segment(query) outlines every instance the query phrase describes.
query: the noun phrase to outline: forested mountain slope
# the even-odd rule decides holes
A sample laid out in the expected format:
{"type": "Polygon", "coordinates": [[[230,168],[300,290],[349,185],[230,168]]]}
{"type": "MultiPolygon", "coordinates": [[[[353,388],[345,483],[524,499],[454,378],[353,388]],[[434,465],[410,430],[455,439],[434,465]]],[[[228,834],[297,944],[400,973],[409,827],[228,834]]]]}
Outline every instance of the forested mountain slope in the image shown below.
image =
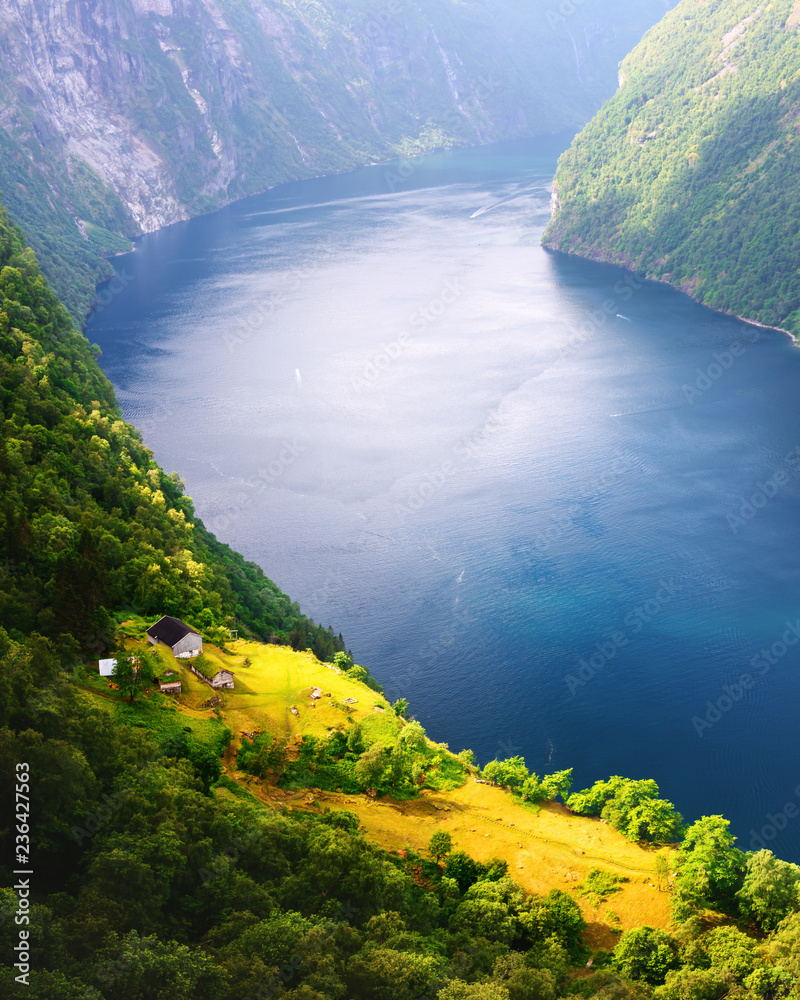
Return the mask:
{"type": "Polygon", "coordinates": [[[260,570],[211,536],[197,519],[176,475],[168,476],[156,465],[137,431],[121,419],[111,386],[100,370],[87,340],[75,330],[68,313],[43,281],[35,257],[0,209],[0,494],[0,624],[14,641],[21,642],[34,632],[50,639],[65,656],[79,652],[100,655],[114,635],[109,613],[118,609],[148,615],[199,616],[198,625],[211,629],[233,625],[235,618],[265,640],[274,631],[301,648],[313,647],[325,658],[344,647],[340,638],[310,622],[260,570]]]}
{"type": "Polygon", "coordinates": [[[666,280],[714,308],[800,333],[800,4],[791,0],[682,0],[644,39],[622,64],[620,89],[576,139],[559,164],[554,195],[554,217],[543,239],[546,246],[604,261],[617,262],[653,278],[666,280]]]}
{"type": "MultiPolygon", "coordinates": [[[[326,686],[328,668],[306,654],[264,656],[259,687],[257,663],[237,665],[238,712],[262,714],[268,689],[316,727],[316,738],[272,740],[268,731],[232,733],[238,717],[234,700],[200,711],[206,690],[180,709],[153,687],[146,689],[144,642],[138,681],[117,674],[118,697],[86,664],[113,639],[112,614],[183,614],[206,631],[224,634],[234,614],[261,636],[273,630],[328,659],[341,641],[303,617],[257,568],[215,541],[193,515],[175,477],[165,476],[132,428],[120,420],[111,389],[86,342],[43,280],[30,250],[0,211],[0,995],[28,1000],[797,1000],[800,997],[800,867],[775,859],[769,850],[738,851],[722,817],[705,817],[686,830],[679,850],[643,878],[671,882],[676,933],[641,926],[621,933],[612,894],[641,869],[591,870],[580,886],[569,865],[558,865],[550,874],[564,885],[528,896],[510,876],[506,860],[475,860],[436,829],[424,854],[393,843],[391,852],[377,848],[360,829],[359,815],[323,808],[314,789],[344,786],[350,801],[359,790],[417,796],[422,776],[430,788],[447,787],[438,777],[474,769],[469,752],[456,759],[360,684],[367,672],[338,658],[346,675],[330,679],[332,690],[358,690],[359,721],[342,709],[309,701],[301,664],[326,686]],[[577,895],[590,899],[597,917],[620,932],[612,953],[588,947],[577,895]],[[286,809],[286,791],[304,789],[302,809],[286,809]],[[258,779],[259,799],[241,778],[258,779]],[[123,687],[131,687],[130,703],[120,704],[123,687]]],[[[616,777],[570,796],[568,809],[603,821],[631,840],[661,841],[683,834],[675,806],[659,797],[658,785],[616,777]]],[[[496,797],[516,793],[518,809],[567,794],[571,772],[538,778],[516,757],[486,765],[484,777],[510,790],[498,790],[480,819],[524,839],[523,824],[502,823],[496,797]]],[[[429,799],[430,813],[413,824],[433,833],[437,810],[458,812],[429,799]]],[[[524,851],[530,865],[543,864],[532,840],[524,851]]]]}
{"type": "Polygon", "coordinates": [[[618,60],[674,0],[584,0],[580,3],[502,0],[194,0],[0,0],[0,193],[13,219],[23,227],[49,279],[79,323],[94,301],[94,282],[111,274],[103,255],[126,247],[125,238],[206,211],[283,181],[345,170],[370,161],[442,147],[580,127],[613,90],[618,60]]]}

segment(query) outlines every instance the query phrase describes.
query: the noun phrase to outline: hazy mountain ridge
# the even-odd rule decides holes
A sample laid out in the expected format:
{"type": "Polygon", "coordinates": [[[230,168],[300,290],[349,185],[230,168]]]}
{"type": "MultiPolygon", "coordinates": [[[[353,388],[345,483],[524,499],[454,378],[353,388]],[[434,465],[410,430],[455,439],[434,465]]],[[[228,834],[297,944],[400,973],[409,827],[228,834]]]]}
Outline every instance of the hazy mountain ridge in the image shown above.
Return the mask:
{"type": "Polygon", "coordinates": [[[0,0],[0,191],[13,217],[24,227],[48,275],[76,317],[83,318],[93,302],[93,284],[110,273],[100,256],[126,247],[121,237],[151,231],[287,180],[348,169],[369,161],[450,145],[478,143],[581,125],[613,87],[618,58],[669,5],[665,0],[640,0],[633,9],[617,0],[590,0],[566,14],[540,0],[521,11],[509,0],[480,0],[467,6],[448,0],[422,5],[405,0],[296,0],[54,0],[0,0]]]}
{"type": "Polygon", "coordinates": [[[800,333],[800,274],[797,269],[800,223],[800,152],[797,121],[800,109],[800,5],[793,0],[683,1],[646,35],[622,65],[620,90],[587,126],[560,161],[555,184],[552,221],[543,241],[552,248],[622,265],[677,286],[710,307],[800,333]]]}

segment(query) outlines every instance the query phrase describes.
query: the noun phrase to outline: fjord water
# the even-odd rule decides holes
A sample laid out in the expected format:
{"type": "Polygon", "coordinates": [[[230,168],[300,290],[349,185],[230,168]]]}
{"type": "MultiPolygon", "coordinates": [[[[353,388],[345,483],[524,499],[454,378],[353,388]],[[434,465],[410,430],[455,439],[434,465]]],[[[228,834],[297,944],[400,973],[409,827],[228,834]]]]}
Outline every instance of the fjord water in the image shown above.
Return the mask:
{"type": "Polygon", "coordinates": [[[449,153],[291,185],[142,239],[135,252],[116,261],[119,276],[87,328],[124,409],[166,469],[180,472],[200,515],[216,534],[256,562],[315,619],[334,626],[395,699],[403,695],[433,738],[475,751],[480,761],[520,752],[537,773],[573,766],[577,788],[612,774],[653,778],[689,819],[718,812],[730,818],[742,848],[768,846],[782,857],[800,862],[799,647],[788,623],[799,623],[800,355],[785,336],[715,314],[665,286],[637,281],[614,267],[553,255],[540,248],[556,160],[569,138],[558,137],[449,153]]]}

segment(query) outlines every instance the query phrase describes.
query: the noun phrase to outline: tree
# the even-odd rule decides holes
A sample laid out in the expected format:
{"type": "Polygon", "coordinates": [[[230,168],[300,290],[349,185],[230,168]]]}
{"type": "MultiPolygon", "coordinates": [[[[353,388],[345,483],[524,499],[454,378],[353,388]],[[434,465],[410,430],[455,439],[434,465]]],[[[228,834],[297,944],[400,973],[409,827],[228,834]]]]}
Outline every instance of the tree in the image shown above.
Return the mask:
{"type": "Polygon", "coordinates": [[[511,996],[507,987],[501,984],[491,981],[476,983],[468,983],[462,980],[452,980],[436,994],[437,1000],[511,1000],[511,996]]]}
{"type": "Polygon", "coordinates": [[[170,996],[177,1000],[222,1000],[226,991],[223,971],[202,950],[189,948],[174,941],[163,943],[155,937],[141,937],[133,931],[122,940],[120,948],[97,964],[96,979],[112,996],[140,1000],[162,1000],[170,996]]]}
{"type": "Polygon", "coordinates": [[[767,946],[767,951],[771,960],[791,973],[800,977],[800,912],[796,912],[785,918],[771,937],[767,946]]]}
{"type": "Polygon", "coordinates": [[[529,901],[527,911],[521,914],[521,918],[536,945],[540,945],[553,937],[564,946],[571,955],[576,956],[580,948],[580,939],[586,925],[577,902],[569,894],[554,888],[544,897],[534,897],[529,901]]]}
{"type": "Polygon", "coordinates": [[[567,801],[567,805],[570,810],[581,815],[588,815],[599,816],[607,802],[611,801],[615,796],[626,780],[619,776],[614,776],[605,781],[599,781],[589,788],[572,794],[567,801]]]}
{"type": "Polygon", "coordinates": [[[520,756],[514,756],[502,761],[494,760],[489,762],[483,770],[484,777],[488,780],[512,789],[512,790],[521,789],[529,775],[524,759],[520,756]]]}
{"type": "Polygon", "coordinates": [[[133,703],[140,688],[140,682],[139,669],[133,657],[124,656],[117,659],[112,671],[112,675],[118,686],[121,693],[128,697],[129,703],[133,703]]]}
{"type": "Polygon", "coordinates": [[[535,773],[531,773],[519,787],[519,791],[524,801],[539,802],[551,801],[560,796],[566,801],[572,781],[572,768],[554,773],[541,779],[535,773]]]}
{"type": "Polygon", "coordinates": [[[15,797],[14,777],[17,765],[24,761],[30,768],[33,784],[30,807],[30,842],[33,852],[52,850],[68,851],[68,845],[73,842],[74,832],[85,827],[87,813],[91,816],[98,811],[99,784],[83,753],[73,743],[62,740],[47,739],[39,732],[28,730],[17,733],[7,729],[0,729],[0,796],[13,804],[15,797]]]}
{"type": "Polygon", "coordinates": [[[412,721],[403,727],[398,738],[398,742],[402,743],[410,752],[418,754],[424,752],[427,747],[427,740],[425,731],[421,724],[417,721],[412,721]]]}
{"type": "Polygon", "coordinates": [[[346,975],[349,996],[357,1000],[415,1000],[419,997],[431,995],[444,980],[444,962],[438,956],[400,951],[383,947],[379,947],[369,950],[363,950],[348,963],[346,975]]]}
{"type": "Polygon", "coordinates": [[[720,974],[719,970],[679,968],[668,972],[663,986],[659,986],[653,994],[657,1000],[718,1000],[727,995],[728,987],[724,977],[720,974]]]}
{"type": "Polygon", "coordinates": [[[734,846],[735,838],[729,831],[730,822],[718,815],[701,818],[687,830],[678,855],[672,907],[675,920],[682,921],[706,908],[714,908],[733,913],[736,909],[736,894],[743,884],[746,860],[744,854],[734,846]]]}
{"type": "Polygon", "coordinates": [[[768,849],[747,856],[743,885],[736,895],[739,902],[739,910],[743,917],[755,923],[765,932],[774,931],[787,915],[800,909],[800,867],[777,859],[768,849]]]}
{"type": "Polygon", "coordinates": [[[363,734],[363,728],[360,723],[355,723],[350,730],[346,740],[348,752],[355,755],[359,755],[363,753],[366,748],[366,745],[363,734]]]}
{"type": "Polygon", "coordinates": [[[245,930],[236,941],[237,949],[249,956],[254,955],[259,957],[267,967],[279,966],[289,961],[293,954],[297,953],[301,940],[314,924],[297,912],[288,911],[275,913],[245,930]]]}
{"type": "Polygon", "coordinates": [[[734,976],[741,982],[753,972],[760,960],[758,943],[733,926],[722,926],[709,931],[700,938],[699,942],[709,967],[734,976]]]}
{"type": "Polygon", "coordinates": [[[406,698],[400,698],[394,703],[392,707],[396,715],[401,718],[408,719],[409,717],[409,704],[406,698]]]}
{"type": "Polygon", "coordinates": [[[657,843],[670,843],[679,839],[683,828],[683,818],[669,801],[658,798],[650,798],[635,806],[627,814],[623,824],[619,829],[630,840],[645,840],[657,843]]]}
{"type": "Polygon", "coordinates": [[[380,784],[387,762],[388,752],[384,744],[376,743],[364,752],[355,764],[354,772],[357,781],[362,789],[377,788],[380,784]]]}
{"type": "Polygon", "coordinates": [[[520,918],[526,902],[524,892],[512,879],[505,875],[494,881],[480,880],[469,887],[455,913],[452,923],[468,932],[472,938],[482,938],[509,946],[516,940],[522,938],[524,928],[520,918]]]}
{"type": "Polygon", "coordinates": [[[92,986],[84,984],[77,979],[69,978],[60,972],[40,971],[31,973],[29,985],[20,985],[15,980],[16,969],[10,967],[0,969],[0,994],[12,1000],[73,1000],[103,1000],[103,995],[92,986]]]}
{"type": "Polygon", "coordinates": [[[460,890],[464,892],[479,879],[482,873],[481,866],[463,851],[456,851],[449,854],[444,867],[444,877],[455,880],[460,890]]]}
{"type": "Polygon", "coordinates": [[[450,833],[445,831],[437,831],[432,836],[429,843],[429,852],[436,862],[439,863],[452,851],[452,838],[450,833]]]}
{"type": "Polygon", "coordinates": [[[619,776],[614,776],[605,781],[598,782],[589,789],[571,795],[567,801],[568,808],[580,814],[600,816],[631,840],[650,840],[658,842],[671,842],[679,838],[683,830],[683,819],[672,804],[666,800],[658,798],[659,789],[655,781],[627,779],[619,776]]]}
{"type": "Polygon", "coordinates": [[[518,789],[523,801],[536,803],[546,801],[548,796],[537,774],[531,773],[524,781],[518,789]]]}
{"type": "Polygon", "coordinates": [[[745,979],[743,985],[749,996],[769,1000],[775,1000],[789,996],[795,981],[794,976],[785,969],[759,966],[745,979]]]}
{"type": "Polygon", "coordinates": [[[659,789],[655,781],[649,779],[643,780],[621,779],[610,798],[606,801],[601,811],[601,817],[630,840],[651,840],[660,842],[677,840],[682,829],[682,818],[671,803],[658,797],[659,789]]]}
{"type": "Polygon", "coordinates": [[[496,960],[493,970],[493,977],[509,990],[510,1000],[555,1000],[558,994],[556,973],[548,967],[531,968],[528,955],[524,955],[519,952],[512,951],[496,960]]]}
{"type": "Polygon", "coordinates": [[[543,778],[541,784],[543,790],[548,800],[553,800],[560,796],[562,800],[566,802],[572,784],[573,776],[573,769],[571,768],[556,772],[543,778]]]}
{"type": "Polygon", "coordinates": [[[348,672],[353,665],[353,661],[349,654],[340,650],[335,653],[333,657],[333,663],[336,668],[344,672],[348,672]]]}
{"type": "Polygon", "coordinates": [[[654,866],[654,870],[658,888],[662,891],[666,891],[669,887],[669,866],[667,858],[662,853],[656,856],[654,866]]]}
{"type": "Polygon", "coordinates": [[[678,968],[679,960],[676,943],[665,931],[645,926],[624,933],[612,953],[611,961],[614,968],[633,979],[641,979],[653,985],[662,984],[670,970],[678,968]]]}
{"type": "Polygon", "coordinates": [[[388,753],[388,765],[391,784],[396,788],[400,788],[412,781],[412,759],[407,750],[406,744],[399,739],[388,753]]]}

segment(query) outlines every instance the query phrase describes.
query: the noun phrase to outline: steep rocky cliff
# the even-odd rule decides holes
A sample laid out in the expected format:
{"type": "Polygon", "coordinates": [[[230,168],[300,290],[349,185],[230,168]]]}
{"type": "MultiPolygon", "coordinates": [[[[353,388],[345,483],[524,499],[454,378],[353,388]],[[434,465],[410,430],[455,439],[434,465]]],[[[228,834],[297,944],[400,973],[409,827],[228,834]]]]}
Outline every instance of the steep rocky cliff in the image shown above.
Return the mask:
{"type": "Polygon", "coordinates": [[[101,255],[124,248],[122,237],[150,231],[290,179],[347,169],[376,158],[580,126],[615,85],[617,59],[669,5],[665,0],[560,0],[537,0],[524,6],[510,0],[431,0],[422,4],[405,0],[0,0],[0,191],[13,217],[25,227],[49,277],[80,319],[92,302],[94,282],[108,272],[101,255]]]}

